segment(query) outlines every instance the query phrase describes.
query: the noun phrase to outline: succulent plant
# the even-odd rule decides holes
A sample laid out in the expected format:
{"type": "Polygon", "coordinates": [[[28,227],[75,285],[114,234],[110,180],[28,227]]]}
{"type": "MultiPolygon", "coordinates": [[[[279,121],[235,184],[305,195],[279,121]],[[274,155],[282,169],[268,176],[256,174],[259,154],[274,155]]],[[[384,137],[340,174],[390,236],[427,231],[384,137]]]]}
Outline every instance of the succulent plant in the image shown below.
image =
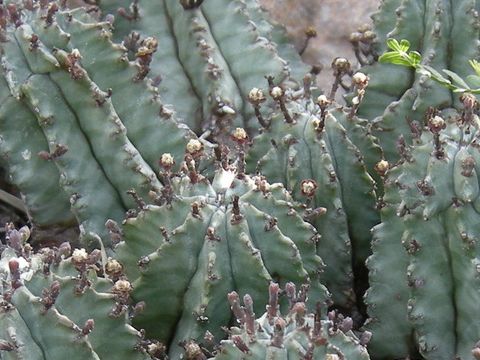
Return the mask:
{"type": "MultiPolygon", "coordinates": [[[[71,212],[68,197],[59,185],[60,175],[54,164],[46,161],[36,154],[48,150],[48,144],[41,131],[35,118],[28,109],[11,96],[3,75],[0,79],[1,104],[0,109],[0,123],[1,131],[0,154],[4,166],[8,169],[9,181],[14,184],[21,190],[23,199],[29,212],[29,217],[34,221],[35,225],[48,227],[75,224],[76,220],[71,212]]],[[[0,69],[0,74],[4,74],[0,69]]]]}
{"type": "Polygon", "coordinates": [[[329,359],[370,359],[365,346],[369,339],[369,333],[363,333],[359,339],[351,330],[353,322],[351,318],[339,316],[332,311],[328,315],[328,319],[321,319],[320,307],[315,314],[309,313],[301,296],[297,296],[293,283],[287,283],[284,290],[289,301],[289,309],[286,316],[282,316],[279,310],[279,284],[271,283],[269,287],[269,302],[266,313],[256,320],[255,316],[252,297],[248,294],[243,297],[244,306],[241,306],[239,295],[235,292],[230,293],[228,297],[238,325],[229,329],[229,339],[222,341],[216,355],[212,359],[218,360],[243,359],[329,359]]]}
{"type": "Polygon", "coordinates": [[[386,178],[384,204],[382,211],[382,223],[374,228],[373,255],[368,261],[371,287],[368,291],[366,298],[371,319],[367,327],[373,334],[370,349],[372,355],[379,359],[395,357],[414,356],[417,349],[424,359],[449,359],[454,358],[473,359],[473,352],[480,337],[477,315],[480,292],[478,280],[478,220],[479,202],[478,169],[479,159],[478,144],[479,118],[473,113],[476,101],[473,95],[464,95],[464,107],[462,115],[453,110],[446,110],[440,113],[431,113],[428,122],[414,146],[405,146],[401,152],[401,159],[397,165],[388,171],[386,178]]]}
{"type": "Polygon", "coordinates": [[[135,318],[134,324],[146,330],[147,336],[158,339],[169,345],[171,358],[177,358],[183,350],[175,345],[180,342],[203,337],[207,330],[218,339],[222,338],[221,326],[228,326],[231,317],[225,297],[226,293],[233,290],[252,294],[257,300],[256,310],[261,309],[268,302],[264,290],[269,282],[274,280],[284,284],[289,281],[299,284],[309,284],[312,302],[326,302],[330,296],[318,278],[324,264],[315,252],[316,232],[312,226],[304,221],[296,212],[286,191],[278,184],[269,185],[263,178],[247,176],[240,171],[236,173],[228,166],[219,169],[211,185],[193,172],[177,177],[166,168],[164,178],[166,183],[170,182],[159,201],[161,205],[146,205],[126,220],[121,228],[111,223],[112,235],[124,239],[115,249],[117,259],[122,263],[125,272],[133,284],[132,298],[136,301],[145,301],[145,310],[135,318]]]}
{"type": "Polygon", "coordinates": [[[124,279],[118,279],[114,282],[107,274],[103,277],[97,276],[100,252],[96,250],[89,254],[83,249],[75,249],[72,254],[69,243],[64,243],[58,248],[44,248],[36,254],[25,242],[29,235],[28,227],[17,230],[9,228],[7,234],[8,246],[2,246],[0,261],[0,359],[65,359],[66,354],[73,359],[149,359],[163,351],[158,343],[143,340],[140,332],[129,326],[129,307],[126,301],[131,288],[130,283],[124,279]]]}
{"type": "Polygon", "coordinates": [[[115,39],[122,42],[129,48],[131,58],[140,57],[147,41],[160,44],[150,56],[149,63],[149,75],[154,81],[163,99],[173,105],[180,118],[191,128],[198,132],[207,129],[218,131],[220,127],[239,126],[248,130],[258,128],[258,123],[254,119],[253,110],[245,100],[251,88],[262,86],[264,76],[274,76],[278,82],[288,78],[290,69],[295,69],[293,73],[301,78],[308,71],[308,67],[302,63],[299,56],[287,41],[284,33],[278,26],[270,23],[255,0],[224,0],[196,1],[191,2],[174,0],[157,1],[121,0],[102,0],[98,3],[104,14],[114,14],[115,39]]]}
{"type": "Polygon", "coordinates": [[[8,164],[12,179],[26,197],[33,222],[42,225],[71,221],[72,217],[68,210],[69,206],[77,219],[85,242],[90,246],[98,246],[96,233],[106,242],[105,222],[109,217],[120,221],[127,209],[135,206],[134,200],[128,193],[132,188],[141,196],[148,198],[148,192],[159,192],[162,186],[155,173],[159,169],[158,160],[160,155],[167,151],[178,158],[183,156],[188,141],[196,136],[188,130],[175,122],[171,113],[160,102],[156,90],[141,75],[143,66],[128,61],[125,48],[110,42],[110,23],[98,23],[86,13],[85,9],[59,10],[60,5],[56,3],[36,2],[21,9],[14,4],[2,5],[2,43],[1,48],[2,68],[0,130],[2,134],[1,151],[8,164]],[[11,131],[22,131],[28,141],[20,141],[11,131]],[[36,168],[41,168],[37,176],[30,176],[36,168]],[[48,205],[48,211],[40,211],[48,205]]]}
{"type": "MultiPolygon", "coordinates": [[[[406,39],[410,41],[412,50],[422,53],[422,65],[427,65],[439,71],[446,69],[454,72],[464,78],[470,71],[469,60],[478,58],[479,52],[478,4],[474,1],[468,0],[456,1],[454,5],[445,0],[431,0],[423,2],[410,0],[384,0],[378,13],[373,16],[376,39],[372,52],[378,56],[386,50],[385,45],[387,38],[406,39]]],[[[422,127],[427,117],[428,107],[443,109],[451,107],[462,108],[457,94],[437,85],[424,74],[416,73],[414,69],[398,67],[391,64],[374,63],[361,69],[370,77],[369,88],[359,110],[359,115],[370,120],[373,126],[373,132],[378,138],[388,161],[397,161],[400,156],[395,145],[401,136],[408,143],[412,142],[417,127],[422,127]]]]}
{"type": "MultiPolygon", "coordinates": [[[[266,118],[258,111],[259,120],[264,126],[260,135],[256,136],[247,155],[247,171],[260,173],[272,182],[282,182],[291,193],[294,199],[305,204],[306,211],[305,217],[315,226],[321,237],[317,245],[317,252],[327,264],[322,279],[332,293],[335,305],[350,308],[355,305],[354,274],[359,287],[366,288],[366,270],[363,264],[370,253],[370,228],[379,222],[375,201],[374,181],[367,171],[367,166],[373,174],[375,165],[382,156],[381,151],[365,125],[366,121],[358,118],[355,114],[355,108],[343,108],[335,104],[324,95],[319,96],[315,101],[312,97],[311,78],[306,77],[304,91],[294,91],[276,86],[271,81],[269,95],[277,102],[277,108],[266,118]]],[[[260,89],[253,89],[248,97],[257,110],[266,97],[260,89]]],[[[369,80],[365,77],[362,83],[358,82],[358,91],[363,92],[369,80]]]]}
{"type": "Polygon", "coordinates": [[[64,359],[67,354],[78,359],[310,359],[396,359],[480,359],[479,215],[480,209],[478,100],[471,94],[457,95],[458,88],[437,86],[427,73],[376,62],[384,43],[415,59],[435,76],[445,74],[441,84],[460,83],[470,72],[469,60],[478,67],[479,44],[478,5],[475,0],[384,0],[374,19],[374,30],[364,29],[351,37],[363,66],[357,73],[343,57],[333,61],[335,80],[330,95],[319,95],[312,77],[278,26],[270,22],[255,0],[85,1],[85,7],[69,10],[65,1],[8,1],[0,4],[0,163],[21,193],[34,229],[80,229],[81,248],[72,249],[73,241],[33,250],[29,230],[6,225],[6,245],[0,244],[0,359],[64,359]],[[344,75],[351,76],[353,94],[347,107],[332,101],[344,75]],[[369,313],[363,334],[354,331],[369,313]],[[365,296],[366,314],[360,299],[369,280],[370,286],[365,296]],[[241,306],[238,294],[246,294],[241,306]],[[294,80],[303,78],[303,88],[294,80]]]}

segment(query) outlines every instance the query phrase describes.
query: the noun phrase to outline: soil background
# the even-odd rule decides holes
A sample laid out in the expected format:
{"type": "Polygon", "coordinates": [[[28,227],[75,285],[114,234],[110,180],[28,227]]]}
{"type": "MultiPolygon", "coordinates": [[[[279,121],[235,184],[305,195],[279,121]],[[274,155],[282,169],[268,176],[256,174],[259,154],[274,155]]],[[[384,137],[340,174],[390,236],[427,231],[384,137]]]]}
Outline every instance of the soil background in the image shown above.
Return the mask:
{"type": "Polygon", "coordinates": [[[333,79],[330,64],[335,57],[344,57],[350,60],[353,66],[357,64],[349,39],[351,33],[355,31],[364,24],[371,24],[370,15],[378,9],[381,0],[259,0],[263,7],[270,12],[274,19],[285,26],[297,49],[301,49],[305,41],[305,29],[311,25],[317,32],[317,37],[310,39],[309,45],[303,55],[303,59],[308,63],[314,65],[322,65],[323,69],[319,75],[318,80],[319,86],[324,89],[329,88],[333,79]]]}

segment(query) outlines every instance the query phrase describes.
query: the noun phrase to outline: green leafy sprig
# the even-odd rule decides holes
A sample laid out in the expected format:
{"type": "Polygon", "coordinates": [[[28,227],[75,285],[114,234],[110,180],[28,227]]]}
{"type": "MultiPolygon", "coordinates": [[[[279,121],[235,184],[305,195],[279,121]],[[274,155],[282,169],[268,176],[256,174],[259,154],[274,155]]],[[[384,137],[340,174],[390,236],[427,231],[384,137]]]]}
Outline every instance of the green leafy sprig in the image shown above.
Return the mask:
{"type": "Polygon", "coordinates": [[[421,54],[416,51],[409,51],[410,47],[409,41],[404,39],[399,42],[395,39],[387,39],[387,45],[390,50],[380,56],[379,61],[385,63],[390,63],[414,68],[419,73],[428,77],[454,92],[480,94],[480,63],[476,60],[470,60],[469,62],[475,73],[469,76],[464,80],[456,73],[447,69],[442,70],[443,74],[436,70],[432,67],[421,63],[422,59],[421,54]]]}

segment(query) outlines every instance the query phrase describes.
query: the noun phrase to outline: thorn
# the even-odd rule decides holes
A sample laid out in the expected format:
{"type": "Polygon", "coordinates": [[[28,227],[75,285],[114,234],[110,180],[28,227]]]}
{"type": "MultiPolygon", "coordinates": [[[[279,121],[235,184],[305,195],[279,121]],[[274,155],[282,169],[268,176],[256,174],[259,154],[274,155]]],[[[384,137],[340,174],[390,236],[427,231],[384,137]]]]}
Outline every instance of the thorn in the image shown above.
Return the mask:
{"type": "Polygon", "coordinates": [[[248,294],[246,294],[243,298],[243,304],[245,305],[244,309],[245,313],[245,330],[246,330],[248,335],[249,335],[253,338],[255,335],[255,314],[253,311],[253,301],[252,297],[248,294]]]}
{"type": "Polygon", "coordinates": [[[269,231],[270,231],[277,225],[278,221],[276,218],[268,216],[265,223],[264,230],[268,232],[269,231]]]}
{"type": "Polygon", "coordinates": [[[1,340],[0,338],[0,351],[13,351],[17,348],[15,344],[7,341],[5,340],[1,340]]]}
{"type": "Polygon", "coordinates": [[[273,324],[273,320],[276,316],[277,318],[279,308],[278,299],[280,289],[278,283],[271,282],[269,286],[269,299],[267,307],[267,317],[269,321],[270,324],[273,324]]]}
{"type": "Polygon", "coordinates": [[[164,227],[160,227],[160,231],[165,241],[168,242],[170,241],[170,239],[167,229],[164,227]]]}
{"type": "Polygon", "coordinates": [[[189,10],[197,8],[203,3],[203,0],[180,0],[180,3],[184,9],[185,10],[189,10]]]}
{"type": "Polygon", "coordinates": [[[53,24],[54,20],[55,13],[59,10],[58,6],[54,1],[49,7],[47,11],[47,14],[45,20],[47,27],[51,26],[53,24]]]}
{"type": "Polygon", "coordinates": [[[232,341],[237,348],[242,352],[245,354],[249,354],[250,352],[250,350],[246,343],[243,340],[239,335],[233,335],[232,337],[232,341]]]}
{"type": "Polygon", "coordinates": [[[11,259],[8,263],[10,273],[11,277],[11,285],[13,289],[16,289],[22,286],[19,267],[19,262],[15,259],[11,259]]]}
{"type": "Polygon", "coordinates": [[[343,76],[351,73],[351,66],[348,60],[344,58],[338,57],[333,60],[331,65],[335,79],[333,84],[328,98],[333,101],[335,100],[335,96],[338,89],[342,81],[343,76]]]}
{"type": "Polygon", "coordinates": [[[285,320],[281,317],[277,317],[274,321],[274,329],[272,338],[271,343],[271,345],[279,348],[283,348],[283,343],[286,324],[285,320]]]}
{"type": "Polygon", "coordinates": [[[237,321],[242,326],[245,322],[245,312],[243,308],[241,307],[238,293],[234,291],[228,293],[227,297],[230,304],[230,307],[237,321]]]}
{"type": "Polygon", "coordinates": [[[134,189],[129,189],[131,190],[127,190],[127,194],[131,195],[140,210],[145,210],[147,206],[147,205],[143,199],[138,195],[134,189]]]}
{"type": "Polygon", "coordinates": [[[92,319],[87,319],[82,329],[82,335],[86,336],[87,335],[94,329],[94,320],[92,319]]]}
{"type": "Polygon", "coordinates": [[[123,233],[118,223],[111,219],[108,219],[105,224],[107,231],[108,229],[109,235],[113,245],[115,245],[121,242],[123,233]]]}
{"type": "Polygon", "coordinates": [[[54,281],[50,286],[47,290],[47,288],[42,290],[42,302],[44,306],[44,310],[46,311],[50,309],[54,304],[59,294],[60,288],[60,282],[58,281],[54,281]]]}
{"type": "Polygon", "coordinates": [[[134,0],[130,6],[128,11],[124,8],[119,8],[117,11],[118,14],[126,19],[130,21],[134,21],[139,20],[140,17],[138,4],[138,0],[134,0]]]}
{"type": "Polygon", "coordinates": [[[302,56],[308,47],[309,43],[311,39],[316,37],[317,36],[317,32],[315,28],[313,26],[309,26],[305,29],[304,33],[306,37],[305,40],[304,44],[300,50],[299,52],[300,56],[302,56]]]}
{"type": "Polygon", "coordinates": [[[192,216],[197,219],[202,219],[202,217],[200,213],[200,204],[197,202],[193,202],[191,206],[192,210],[192,216]]]}
{"type": "Polygon", "coordinates": [[[243,218],[243,215],[241,215],[239,205],[239,196],[237,195],[235,195],[232,202],[233,203],[232,214],[231,224],[234,225],[239,224],[243,218]]]}
{"type": "Polygon", "coordinates": [[[39,39],[38,35],[34,34],[32,34],[30,38],[30,42],[29,49],[31,51],[38,49],[39,43],[39,39]]]}
{"type": "Polygon", "coordinates": [[[63,155],[68,151],[68,146],[66,145],[59,144],[55,144],[55,148],[53,152],[41,151],[37,154],[41,159],[46,160],[55,160],[62,156],[63,155]]]}
{"type": "Polygon", "coordinates": [[[7,5],[7,10],[10,18],[10,22],[13,23],[16,28],[17,28],[22,25],[21,16],[20,12],[17,8],[15,4],[11,4],[11,3],[7,5]]]}

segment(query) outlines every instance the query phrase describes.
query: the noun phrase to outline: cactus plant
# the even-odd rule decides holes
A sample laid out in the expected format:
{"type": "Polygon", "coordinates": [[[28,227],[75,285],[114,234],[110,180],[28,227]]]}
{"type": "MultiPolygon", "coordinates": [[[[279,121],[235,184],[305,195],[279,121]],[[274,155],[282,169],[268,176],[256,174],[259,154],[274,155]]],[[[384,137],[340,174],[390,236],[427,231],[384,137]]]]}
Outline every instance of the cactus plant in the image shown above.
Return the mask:
{"type": "Polygon", "coordinates": [[[412,356],[417,349],[424,359],[449,359],[454,358],[473,359],[472,351],[480,337],[479,321],[476,317],[480,292],[478,281],[478,247],[475,239],[479,237],[478,220],[478,143],[479,118],[472,112],[477,103],[473,95],[464,95],[464,110],[461,116],[453,110],[430,114],[428,124],[414,146],[405,146],[401,152],[401,161],[387,173],[381,224],[374,228],[373,256],[368,260],[371,287],[366,298],[371,318],[368,328],[373,334],[370,350],[375,357],[384,358],[412,356]],[[393,342],[385,340],[392,337],[397,340],[393,342]]]}
{"type": "Polygon", "coordinates": [[[97,276],[96,272],[99,261],[99,250],[89,254],[84,250],[75,249],[71,254],[70,244],[64,243],[58,248],[43,248],[39,253],[35,253],[24,243],[28,238],[29,232],[27,228],[16,230],[10,227],[7,233],[8,246],[3,248],[0,260],[0,359],[64,359],[67,353],[74,359],[150,359],[149,351],[154,357],[160,350],[159,344],[143,340],[140,333],[128,324],[128,305],[126,301],[131,287],[127,280],[104,277],[97,276]]]}
{"type": "Polygon", "coordinates": [[[98,246],[96,233],[106,241],[104,222],[109,218],[121,220],[125,211],[135,204],[128,192],[131,188],[146,198],[150,191],[159,192],[162,187],[154,171],[159,169],[158,157],[167,150],[178,157],[183,155],[188,140],[194,137],[193,133],[178,124],[160,102],[157,93],[147,80],[138,77],[143,67],[127,61],[124,48],[110,42],[109,23],[97,23],[82,9],[60,11],[57,2],[46,4],[41,2],[21,9],[14,4],[2,5],[2,62],[2,94],[1,129],[3,136],[2,153],[8,161],[12,179],[26,195],[34,224],[47,225],[53,221],[62,222],[72,218],[67,209],[69,205],[78,221],[84,240],[90,240],[89,246],[98,246]],[[24,129],[29,139],[25,146],[9,132],[24,129]],[[31,163],[41,169],[41,177],[31,177],[31,163]],[[40,212],[37,208],[55,203],[45,212],[40,212]],[[50,199],[41,204],[45,196],[50,199]]]}
{"type": "Polygon", "coordinates": [[[156,1],[121,0],[123,1],[102,0],[98,2],[104,14],[114,14],[115,40],[122,41],[130,50],[131,58],[138,56],[142,43],[153,37],[160,45],[151,56],[149,76],[153,78],[163,99],[174,106],[179,116],[189,127],[198,132],[207,129],[218,131],[218,126],[238,126],[248,129],[259,128],[257,123],[253,118],[253,111],[245,100],[251,88],[261,87],[263,76],[273,76],[280,82],[289,76],[290,69],[286,61],[290,63],[295,70],[294,75],[303,76],[308,70],[286,39],[279,27],[269,23],[256,1],[248,0],[216,0],[191,2],[192,6],[186,6],[186,2],[176,0],[156,1]]]}
{"type": "MultiPolygon", "coordinates": [[[[423,55],[422,64],[430,66],[439,71],[446,69],[454,72],[464,78],[470,71],[469,60],[478,58],[480,48],[476,1],[465,0],[457,1],[454,7],[449,1],[433,0],[422,2],[411,0],[384,0],[380,10],[374,17],[374,30],[377,38],[373,47],[373,52],[378,55],[384,52],[386,38],[409,39],[412,48],[423,55]]],[[[374,130],[374,135],[378,136],[387,160],[396,161],[400,156],[397,151],[396,144],[400,136],[408,143],[414,142],[416,127],[423,127],[429,106],[441,109],[452,107],[462,108],[457,96],[447,89],[438,86],[424,74],[417,73],[412,69],[398,67],[390,64],[375,63],[364,67],[362,71],[368,74],[370,78],[369,88],[359,110],[359,115],[371,120],[374,130]]]]}
{"type": "Polygon", "coordinates": [[[329,294],[318,279],[323,263],[315,252],[316,233],[311,225],[305,223],[295,211],[285,190],[278,184],[270,185],[260,178],[252,178],[240,172],[236,174],[230,169],[220,168],[211,185],[192,173],[177,178],[169,171],[167,162],[164,178],[172,183],[165,188],[161,206],[153,205],[146,206],[126,220],[122,228],[111,225],[113,235],[121,234],[123,241],[115,248],[116,256],[125,268],[125,272],[131,280],[134,288],[132,296],[135,301],[146,301],[146,310],[135,319],[135,324],[146,330],[147,335],[170,345],[170,357],[177,358],[182,350],[174,345],[182,341],[203,337],[207,329],[217,338],[221,338],[220,326],[228,325],[230,318],[225,293],[233,290],[251,293],[258,300],[257,311],[267,303],[263,289],[270,281],[275,280],[283,284],[288,280],[299,284],[309,283],[312,301],[326,302],[329,294]]]}
{"type": "Polygon", "coordinates": [[[221,342],[219,350],[213,359],[217,360],[242,359],[342,359],[370,359],[365,347],[369,337],[368,333],[362,334],[361,340],[351,331],[352,319],[341,316],[337,317],[333,311],[328,314],[328,320],[322,320],[319,307],[316,314],[308,313],[302,296],[297,296],[293,283],[286,283],[285,292],[289,300],[289,310],[286,316],[281,316],[278,305],[279,291],[279,284],[271,283],[269,287],[269,303],[266,313],[256,320],[253,308],[253,301],[250,295],[245,295],[243,299],[245,305],[241,306],[238,294],[234,291],[228,295],[232,310],[237,320],[238,325],[229,330],[229,339],[221,342]]]}
{"type": "MultiPolygon", "coordinates": [[[[312,99],[310,85],[311,79],[307,77],[303,92],[293,91],[276,86],[271,81],[269,94],[278,103],[278,108],[264,119],[258,111],[259,120],[264,126],[262,133],[253,139],[253,143],[247,157],[247,170],[261,172],[270,182],[283,182],[296,200],[304,203],[310,215],[306,215],[321,235],[316,249],[327,265],[322,278],[333,295],[333,299],[336,305],[351,309],[355,304],[354,281],[353,276],[355,272],[358,287],[366,288],[366,273],[364,263],[369,254],[370,246],[370,228],[379,222],[375,204],[374,181],[367,171],[366,166],[373,172],[374,165],[381,157],[381,151],[373,138],[368,132],[364,121],[356,117],[354,108],[341,108],[323,95],[316,100],[312,99]],[[327,212],[319,217],[314,215],[321,209],[327,212]]],[[[254,89],[250,94],[250,101],[257,110],[266,97],[260,89],[254,89]]],[[[359,86],[359,92],[368,84],[366,77],[359,86]]]]}
{"type": "MultiPolygon", "coordinates": [[[[303,90],[290,78],[308,72],[285,42],[281,30],[269,22],[254,0],[97,1],[94,6],[69,10],[62,1],[8,1],[0,5],[0,153],[10,179],[20,189],[34,227],[79,227],[84,247],[100,247],[90,253],[83,249],[71,250],[69,243],[35,252],[27,243],[28,231],[7,227],[7,246],[0,245],[0,358],[63,358],[71,346],[74,358],[162,359],[237,359],[242,358],[369,359],[365,346],[371,331],[371,358],[480,359],[480,335],[477,237],[480,205],[477,102],[473,94],[458,96],[448,88],[437,87],[425,73],[373,62],[355,74],[341,57],[333,62],[336,80],[329,96],[315,94],[312,75],[305,76],[303,90]],[[355,93],[348,108],[331,101],[344,73],[351,75],[355,93]],[[364,299],[368,307],[367,332],[357,337],[351,329],[363,320],[357,313],[369,270],[370,287],[364,299]],[[210,156],[210,145],[218,157],[211,180],[200,169],[202,160],[210,156]],[[318,309],[333,304],[337,309],[321,319],[318,309]],[[173,104],[174,110],[162,104],[159,96],[173,104]],[[373,225],[373,254],[368,258],[373,225]],[[207,130],[199,139],[182,121],[198,133],[207,130]],[[268,313],[255,320],[265,305],[268,313]],[[247,294],[241,307],[238,293],[247,294]],[[103,13],[93,17],[90,12],[100,9],[103,13]],[[335,311],[347,311],[353,320],[335,311]]],[[[456,83],[470,71],[468,61],[478,56],[477,4],[474,0],[446,1],[385,0],[374,20],[377,41],[371,50],[363,46],[375,36],[369,29],[353,36],[358,54],[374,62],[387,38],[410,39],[412,49],[422,52],[421,67],[445,72],[456,83]]],[[[388,41],[404,50],[406,43],[388,41]]]]}

